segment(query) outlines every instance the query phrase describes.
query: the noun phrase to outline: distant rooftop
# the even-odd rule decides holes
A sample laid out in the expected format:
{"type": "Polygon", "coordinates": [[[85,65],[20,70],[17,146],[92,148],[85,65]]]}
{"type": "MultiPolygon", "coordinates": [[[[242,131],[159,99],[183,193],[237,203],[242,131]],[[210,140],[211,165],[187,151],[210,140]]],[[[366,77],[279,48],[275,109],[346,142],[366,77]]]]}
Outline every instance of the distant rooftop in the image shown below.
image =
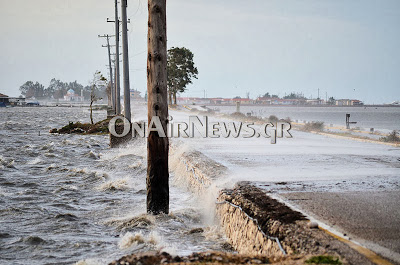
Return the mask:
{"type": "Polygon", "coordinates": [[[7,95],[0,93],[0,97],[9,97],[7,95]]]}

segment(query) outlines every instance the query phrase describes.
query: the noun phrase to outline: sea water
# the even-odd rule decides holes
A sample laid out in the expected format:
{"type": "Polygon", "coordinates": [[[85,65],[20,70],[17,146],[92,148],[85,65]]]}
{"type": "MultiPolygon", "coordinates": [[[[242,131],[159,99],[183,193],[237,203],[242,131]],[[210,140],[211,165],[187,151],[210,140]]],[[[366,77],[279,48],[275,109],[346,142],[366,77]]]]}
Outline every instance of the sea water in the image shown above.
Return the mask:
{"type": "MultiPolygon", "coordinates": [[[[205,215],[212,214],[212,209],[204,210],[197,198],[173,181],[174,175],[170,176],[170,215],[154,216],[146,215],[146,147],[144,139],[122,148],[110,149],[108,135],[63,135],[47,133],[52,128],[59,128],[71,121],[90,122],[88,108],[46,107],[0,108],[0,264],[106,264],[127,254],[151,250],[167,251],[172,254],[188,254],[196,251],[223,250],[225,239],[212,222],[204,222],[210,219],[205,215]],[[191,233],[197,228],[202,228],[204,233],[191,233]]],[[[106,118],[106,111],[94,111],[94,120],[99,121],[106,118]]]]}

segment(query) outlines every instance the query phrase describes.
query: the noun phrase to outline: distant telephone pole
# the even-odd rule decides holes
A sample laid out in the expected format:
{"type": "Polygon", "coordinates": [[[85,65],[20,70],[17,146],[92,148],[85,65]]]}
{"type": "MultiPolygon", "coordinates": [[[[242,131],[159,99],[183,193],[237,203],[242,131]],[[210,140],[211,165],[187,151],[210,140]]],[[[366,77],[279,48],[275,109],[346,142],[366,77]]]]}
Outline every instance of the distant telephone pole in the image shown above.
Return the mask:
{"type": "Polygon", "coordinates": [[[115,24],[115,46],[116,50],[115,69],[115,89],[116,107],[115,105],[116,111],[116,115],[118,115],[121,113],[120,96],[120,77],[119,56],[119,28],[118,7],[118,0],[115,0],[115,19],[114,21],[110,20],[107,18],[107,22],[114,22],[115,24]]]}
{"type": "MultiPolygon", "coordinates": [[[[166,0],[148,0],[148,44],[147,67],[147,84],[148,106],[148,125],[154,119],[160,121],[164,132],[167,132],[168,114],[167,75],[167,67],[166,4],[166,0]]],[[[147,212],[152,214],[169,213],[169,178],[168,163],[169,141],[167,137],[160,135],[155,131],[150,131],[147,139],[147,212]]]]}
{"type": "Polygon", "coordinates": [[[108,49],[109,68],[110,74],[111,92],[111,96],[112,110],[113,114],[115,114],[115,108],[116,104],[115,99],[115,88],[113,82],[113,72],[111,62],[111,56],[109,38],[113,36],[108,35],[98,35],[98,37],[105,38],[107,39],[107,46],[102,45],[102,47],[107,47],[108,49]]]}
{"type": "Polygon", "coordinates": [[[127,120],[131,121],[131,114],[130,95],[130,91],[129,70],[129,66],[128,45],[127,12],[127,0],[121,0],[121,6],[122,38],[123,60],[123,74],[124,96],[124,115],[127,120]]]}

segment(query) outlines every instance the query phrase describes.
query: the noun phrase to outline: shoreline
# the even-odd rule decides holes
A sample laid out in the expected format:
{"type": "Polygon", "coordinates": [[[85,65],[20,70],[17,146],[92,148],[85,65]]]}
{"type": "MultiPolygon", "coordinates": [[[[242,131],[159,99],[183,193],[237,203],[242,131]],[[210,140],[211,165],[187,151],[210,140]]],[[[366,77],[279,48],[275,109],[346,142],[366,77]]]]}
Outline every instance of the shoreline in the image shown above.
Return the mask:
{"type": "MultiPolygon", "coordinates": [[[[400,105],[384,104],[376,104],[354,105],[322,105],[324,104],[318,105],[295,105],[287,104],[289,105],[279,104],[247,104],[241,103],[240,106],[244,106],[249,107],[247,106],[262,107],[276,107],[280,108],[283,107],[288,108],[286,107],[293,108],[297,107],[312,108],[316,108],[320,107],[325,108],[364,108],[381,107],[400,108],[400,105]]],[[[44,102],[38,106],[23,106],[19,105],[15,106],[8,105],[7,107],[58,107],[81,106],[85,106],[89,107],[90,102],[44,102]]],[[[189,104],[183,103],[185,104],[178,104],[178,106],[194,105],[197,106],[206,106],[219,107],[217,106],[226,107],[224,106],[231,107],[236,107],[236,104],[209,104],[211,103],[203,104],[189,104]]],[[[97,103],[93,106],[107,106],[107,103],[97,103]]],[[[140,101],[137,103],[145,103],[145,101],[140,101]]]]}

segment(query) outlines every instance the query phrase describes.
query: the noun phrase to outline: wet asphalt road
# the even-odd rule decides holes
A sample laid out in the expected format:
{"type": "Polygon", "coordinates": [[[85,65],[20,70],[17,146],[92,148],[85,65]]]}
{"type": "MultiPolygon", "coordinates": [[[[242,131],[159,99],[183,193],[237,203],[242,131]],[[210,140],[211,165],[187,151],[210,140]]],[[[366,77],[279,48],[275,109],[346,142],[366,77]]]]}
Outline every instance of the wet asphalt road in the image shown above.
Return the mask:
{"type": "Polygon", "coordinates": [[[330,192],[306,192],[280,193],[279,196],[293,205],[300,208],[302,211],[332,227],[336,230],[348,236],[368,248],[400,265],[400,190],[394,191],[330,192]]]}

